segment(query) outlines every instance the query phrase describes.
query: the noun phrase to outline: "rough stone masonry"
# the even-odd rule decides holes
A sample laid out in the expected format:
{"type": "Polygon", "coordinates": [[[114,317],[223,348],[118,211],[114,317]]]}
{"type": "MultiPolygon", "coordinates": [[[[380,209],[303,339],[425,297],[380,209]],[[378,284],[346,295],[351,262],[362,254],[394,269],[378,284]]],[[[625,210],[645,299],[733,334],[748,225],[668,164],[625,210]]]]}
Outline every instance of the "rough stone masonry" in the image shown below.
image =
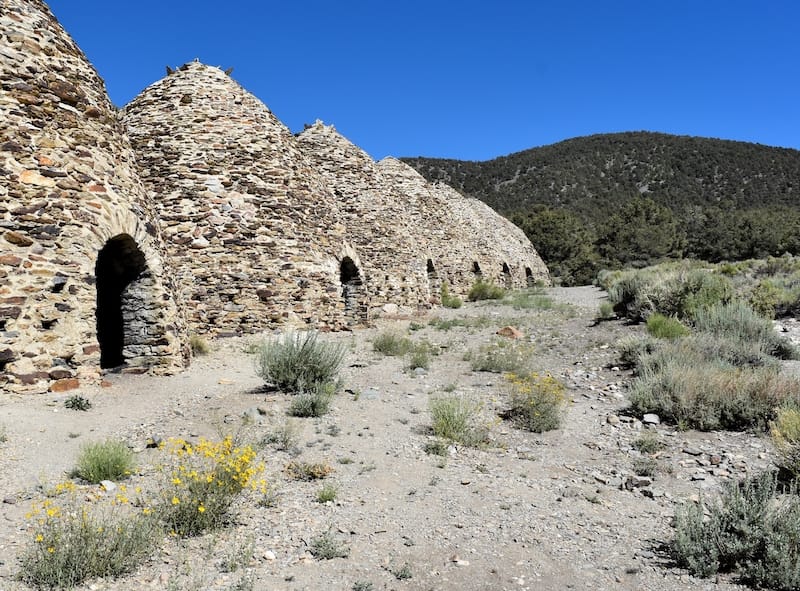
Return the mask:
{"type": "Polygon", "coordinates": [[[192,61],[147,88],[120,112],[111,104],[100,77],[42,0],[1,0],[0,15],[0,387],[6,391],[65,391],[99,379],[103,370],[171,373],[190,362],[189,334],[238,335],[286,325],[338,330],[369,322],[379,314],[414,313],[437,304],[442,282],[463,296],[478,276],[513,288],[548,279],[547,269],[523,233],[483,204],[442,185],[432,186],[407,166],[392,158],[377,163],[330,127],[317,123],[295,137],[258,99],[217,68],[192,61]]]}

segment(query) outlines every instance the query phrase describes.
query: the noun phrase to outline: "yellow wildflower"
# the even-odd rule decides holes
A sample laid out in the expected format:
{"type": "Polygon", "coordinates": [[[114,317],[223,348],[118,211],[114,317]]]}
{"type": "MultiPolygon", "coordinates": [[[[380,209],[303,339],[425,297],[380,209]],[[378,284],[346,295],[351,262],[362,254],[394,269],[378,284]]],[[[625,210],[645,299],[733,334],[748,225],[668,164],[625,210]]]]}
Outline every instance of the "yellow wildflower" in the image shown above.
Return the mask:
{"type": "Polygon", "coordinates": [[[173,505],[177,505],[180,503],[180,499],[176,496],[173,496],[172,500],[171,501],[173,505]]]}

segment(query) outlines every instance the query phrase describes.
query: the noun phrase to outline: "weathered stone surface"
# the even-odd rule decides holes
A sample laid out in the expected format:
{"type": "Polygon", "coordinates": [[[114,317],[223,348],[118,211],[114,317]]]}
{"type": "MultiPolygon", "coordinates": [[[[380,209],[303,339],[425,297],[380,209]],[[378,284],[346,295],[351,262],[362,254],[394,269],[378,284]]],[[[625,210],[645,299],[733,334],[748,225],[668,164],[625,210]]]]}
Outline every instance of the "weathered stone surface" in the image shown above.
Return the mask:
{"type": "Polygon", "coordinates": [[[370,321],[376,315],[408,315],[436,304],[443,282],[463,296],[479,276],[510,287],[548,279],[545,267],[522,232],[482,203],[465,197],[448,187],[430,185],[410,167],[391,158],[377,163],[330,127],[317,123],[296,138],[263,104],[220,70],[193,61],[147,88],[120,113],[111,105],[100,77],[41,0],[5,0],[0,16],[0,226],[0,379],[13,391],[67,388],[101,379],[101,368],[123,365],[125,373],[171,373],[189,361],[188,333],[234,335],[292,323],[328,331],[370,321]]]}
{"type": "Polygon", "coordinates": [[[80,387],[80,381],[76,378],[65,378],[63,379],[59,379],[53,382],[50,386],[50,391],[58,393],[72,390],[76,389],[80,387]]]}
{"type": "MultiPolygon", "coordinates": [[[[158,220],[137,175],[129,142],[120,128],[100,77],[42,2],[31,0],[6,0],[0,12],[0,47],[10,51],[0,51],[0,164],[0,218],[3,229],[0,242],[0,292],[6,302],[0,302],[0,351],[4,351],[0,374],[14,387],[54,380],[54,389],[71,387],[73,376],[53,361],[67,355],[82,376],[82,363],[97,367],[99,355],[79,355],[83,348],[98,347],[96,317],[97,301],[95,268],[100,250],[114,237],[128,237],[142,255],[148,278],[147,286],[133,277],[122,299],[145,302],[140,321],[169,344],[150,351],[149,366],[160,372],[184,366],[188,350],[186,332],[171,284],[172,272],[168,269],[159,233],[149,234],[145,227],[158,227],[158,220]],[[104,186],[103,199],[95,208],[92,186],[104,186]],[[34,354],[34,362],[28,363],[27,354],[34,354]]],[[[135,345],[142,336],[131,333],[127,338],[135,345]]],[[[85,375],[98,374],[94,368],[85,375]]]]}

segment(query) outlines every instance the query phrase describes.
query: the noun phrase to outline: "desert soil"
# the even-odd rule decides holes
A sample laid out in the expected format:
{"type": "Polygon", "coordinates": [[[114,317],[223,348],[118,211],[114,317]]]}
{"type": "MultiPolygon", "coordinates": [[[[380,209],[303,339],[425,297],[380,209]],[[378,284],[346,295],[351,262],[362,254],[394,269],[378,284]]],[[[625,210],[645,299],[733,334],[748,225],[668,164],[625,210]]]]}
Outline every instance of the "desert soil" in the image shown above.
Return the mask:
{"type": "MultiPolygon", "coordinates": [[[[383,320],[376,327],[323,336],[346,344],[348,352],[342,374],[345,390],[336,397],[331,412],[320,419],[291,419],[297,430],[296,448],[282,451],[271,443],[259,448],[275,503],[264,507],[256,493],[244,495],[232,526],[186,541],[165,538],[148,563],[124,578],[88,581],[79,589],[160,589],[351,590],[357,582],[364,588],[408,590],[674,589],[741,589],[730,578],[699,580],[672,565],[662,546],[672,538],[671,520],[677,504],[715,493],[724,482],[771,466],[773,451],[768,438],[751,434],[680,432],[667,425],[646,425],[625,412],[630,372],[617,367],[615,347],[619,340],[643,330],[620,322],[593,323],[603,293],[594,288],[550,288],[549,293],[559,305],[549,310],[516,310],[509,305],[474,303],[457,310],[437,310],[422,318],[383,320]],[[526,433],[498,419],[508,388],[502,375],[472,371],[464,354],[499,338],[495,331],[508,324],[519,328],[533,347],[533,369],[551,372],[566,384],[570,403],[561,429],[542,434],[526,433]],[[481,402],[486,421],[492,424],[490,445],[480,449],[451,445],[445,457],[425,453],[424,446],[430,439],[429,399],[450,390],[481,402]],[[407,371],[403,359],[374,353],[371,341],[381,330],[407,330],[411,321],[425,326],[409,333],[414,340],[426,339],[441,348],[427,373],[407,371]],[[325,480],[338,490],[335,501],[321,504],[315,498],[323,483],[290,480],[284,469],[291,460],[328,463],[335,471],[325,480]],[[653,429],[666,447],[657,455],[658,472],[651,478],[635,477],[634,462],[642,455],[631,445],[645,429],[653,429]],[[316,561],[308,551],[311,540],[328,531],[349,548],[348,557],[316,561]],[[433,317],[471,319],[475,326],[439,330],[427,323],[433,317]],[[246,565],[231,573],[225,563],[253,551],[246,565]]],[[[3,394],[0,398],[0,426],[6,434],[0,448],[0,590],[20,590],[17,556],[33,540],[25,512],[73,467],[82,443],[122,437],[137,452],[138,468],[128,484],[152,490],[159,477],[155,469],[163,452],[145,447],[151,438],[217,438],[230,432],[254,444],[287,425],[290,395],[265,390],[247,350],[254,338],[214,340],[211,354],[196,359],[188,371],[168,378],[110,374],[111,387],[80,390],[93,406],[88,412],[66,410],[64,400],[75,393],[26,396],[3,394]]],[[[103,494],[100,487],[83,484],[78,489],[86,498],[103,494]]]]}

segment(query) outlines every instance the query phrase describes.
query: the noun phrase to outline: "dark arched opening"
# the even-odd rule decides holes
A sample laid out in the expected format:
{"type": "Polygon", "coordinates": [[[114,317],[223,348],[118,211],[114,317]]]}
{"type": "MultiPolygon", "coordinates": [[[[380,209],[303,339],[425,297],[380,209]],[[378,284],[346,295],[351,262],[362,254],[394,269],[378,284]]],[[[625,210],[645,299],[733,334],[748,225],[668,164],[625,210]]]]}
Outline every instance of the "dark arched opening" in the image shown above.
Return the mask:
{"type": "Polygon", "coordinates": [[[435,275],[436,272],[435,269],[432,259],[428,258],[427,261],[426,266],[426,270],[429,276],[431,275],[435,275]]]}
{"type": "Polygon", "coordinates": [[[510,287],[512,278],[511,277],[511,273],[509,265],[503,261],[502,266],[502,275],[504,284],[508,287],[510,287]]]}
{"type": "Polygon", "coordinates": [[[472,273],[478,277],[482,276],[482,272],[478,262],[474,261],[472,267],[472,273]]]}
{"type": "Polygon", "coordinates": [[[147,267],[144,255],[130,236],[123,234],[110,239],[98,254],[95,270],[97,297],[96,317],[97,325],[97,338],[100,346],[101,358],[101,368],[112,368],[122,365],[125,360],[124,350],[126,345],[133,344],[126,341],[126,327],[142,309],[144,305],[136,305],[144,298],[141,289],[136,289],[135,283],[146,273],[147,267]]]}
{"type": "Polygon", "coordinates": [[[359,269],[350,257],[344,257],[341,262],[340,267],[340,281],[342,285],[342,297],[344,302],[345,312],[349,317],[357,318],[363,315],[360,307],[361,291],[363,283],[359,269]]]}
{"type": "Polygon", "coordinates": [[[534,281],[532,272],[531,268],[527,267],[525,267],[525,271],[526,283],[528,287],[533,287],[535,282],[534,281]]]}

